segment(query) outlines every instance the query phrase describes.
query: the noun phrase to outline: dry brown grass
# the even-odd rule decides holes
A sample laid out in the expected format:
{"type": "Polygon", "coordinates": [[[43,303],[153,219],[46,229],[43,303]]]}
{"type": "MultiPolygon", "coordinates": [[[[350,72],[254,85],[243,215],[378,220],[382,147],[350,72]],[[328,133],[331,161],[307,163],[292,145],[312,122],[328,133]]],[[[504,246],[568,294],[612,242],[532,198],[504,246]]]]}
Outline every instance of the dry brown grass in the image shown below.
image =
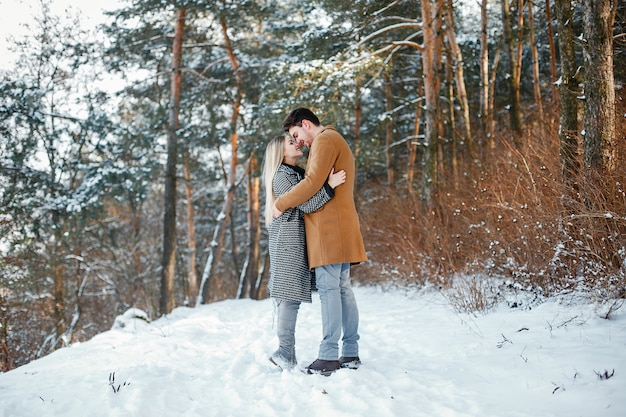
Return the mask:
{"type": "Polygon", "coordinates": [[[483,312],[489,310],[499,302],[499,290],[497,286],[494,286],[494,282],[479,276],[465,276],[454,277],[450,282],[450,286],[444,293],[451,306],[459,313],[483,312]]]}
{"type": "MultiPolygon", "coordinates": [[[[465,174],[456,183],[449,181],[440,183],[437,208],[428,213],[422,212],[417,191],[410,194],[398,185],[396,191],[372,183],[364,187],[359,208],[363,233],[370,259],[357,279],[367,282],[391,281],[406,284],[433,284],[441,288],[453,288],[454,277],[479,275],[541,291],[547,295],[564,290],[581,289],[595,292],[606,298],[626,297],[626,182],[624,165],[612,176],[591,184],[582,174],[565,184],[560,171],[558,136],[555,132],[526,133],[522,149],[517,149],[503,138],[496,139],[496,150],[483,149],[482,163],[468,165],[465,174]]],[[[469,280],[464,288],[457,288],[457,294],[465,293],[476,307],[489,305],[489,289],[478,286],[481,281],[469,280]],[[483,292],[484,300],[475,295],[483,292]]]]}

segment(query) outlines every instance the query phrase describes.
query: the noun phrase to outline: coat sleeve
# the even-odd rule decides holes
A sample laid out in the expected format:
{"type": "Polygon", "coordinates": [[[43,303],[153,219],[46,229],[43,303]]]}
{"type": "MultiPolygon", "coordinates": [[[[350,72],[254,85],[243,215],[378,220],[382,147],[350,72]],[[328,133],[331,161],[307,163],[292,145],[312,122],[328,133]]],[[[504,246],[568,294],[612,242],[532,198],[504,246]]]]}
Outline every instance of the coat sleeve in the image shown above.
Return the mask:
{"type": "MultiPolygon", "coordinates": [[[[328,135],[324,135],[317,138],[314,147],[311,151],[307,165],[305,178],[289,192],[282,196],[276,195],[277,199],[275,204],[279,211],[284,211],[289,208],[298,206],[313,197],[323,186],[337,158],[338,151],[332,138],[328,135]]],[[[338,170],[343,169],[340,167],[334,167],[338,170]]]]}
{"type": "Polygon", "coordinates": [[[301,210],[306,213],[311,213],[317,211],[334,197],[334,191],[326,182],[324,185],[315,195],[305,202],[297,206],[301,210]]]}
{"type": "MultiPolygon", "coordinates": [[[[318,210],[325,204],[331,200],[334,196],[334,190],[326,183],[324,183],[323,187],[319,190],[308,200],[296,206],[305,213],[310,213],[318,210]]],[[[273,182],[273,187],[276,198],[286,193],[299,183],[299,181],[296,175],[290,175],[280,171],[278,171],[274,177],[273,182]]]]}

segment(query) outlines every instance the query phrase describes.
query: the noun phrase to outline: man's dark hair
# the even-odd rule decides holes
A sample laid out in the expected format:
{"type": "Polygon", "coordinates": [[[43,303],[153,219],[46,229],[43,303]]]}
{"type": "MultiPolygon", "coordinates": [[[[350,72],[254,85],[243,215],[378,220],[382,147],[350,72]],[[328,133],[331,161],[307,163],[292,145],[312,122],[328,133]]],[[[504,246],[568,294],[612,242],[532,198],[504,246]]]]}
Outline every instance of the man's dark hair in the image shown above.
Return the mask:
{"type": "Polygon", "coordinates": [[[291,127],[296,126],[301,126],[302,120],[308,120],[315,125],[318,126],[321,124],[318,118],[310,109],[306,108],[298,108],[292,111],[284,120],[283,125],[284,132],[288,132],[291,127]]]}

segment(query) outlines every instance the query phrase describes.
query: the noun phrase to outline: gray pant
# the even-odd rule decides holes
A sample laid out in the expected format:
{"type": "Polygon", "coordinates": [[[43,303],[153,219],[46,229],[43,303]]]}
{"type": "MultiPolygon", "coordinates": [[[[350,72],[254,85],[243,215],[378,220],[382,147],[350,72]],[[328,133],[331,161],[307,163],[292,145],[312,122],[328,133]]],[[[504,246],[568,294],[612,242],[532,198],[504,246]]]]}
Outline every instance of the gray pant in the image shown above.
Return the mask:
{"type": "Polygon", "coordinates": [[[301,303],[297,301],[280,300],[276,299],[277,311],[277,334],[279,341],[279,347],[272,357],[276,360],[283,361],[288,367],[292,367],[297,364],[295,346],[295,329],[298,312],[301,303]]]}
{"type": "Polygon", "coordinates": [[[342,356],[349,357],[357,357],[359,351],[358,344],[359,336],[358,332],[359,320],[359,313],[356,300],[350,285],[350,263],[342,263],[323,266],[315,268],[318,291],[320,296],[323,333],[323,339],[320,345],[318,359],[329,360],[337,360],[339,355],[338,342],[343,330],[342,347],[342,356]]]}

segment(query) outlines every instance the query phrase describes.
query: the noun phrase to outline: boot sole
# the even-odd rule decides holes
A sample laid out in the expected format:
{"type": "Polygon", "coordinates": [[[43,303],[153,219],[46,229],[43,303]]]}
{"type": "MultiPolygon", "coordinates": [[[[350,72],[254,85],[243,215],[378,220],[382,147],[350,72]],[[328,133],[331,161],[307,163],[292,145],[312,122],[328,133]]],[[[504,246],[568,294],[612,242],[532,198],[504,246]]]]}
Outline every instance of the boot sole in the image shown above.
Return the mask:
{"type": "Polygon", "coordinates": [[[306,369],[303,369],[302,372],[308,375],[320,375],[328,377],[329,376],[333,373],[337,371],[339,369],[330,371],[326,370],[322,371],[306,369]]]}

